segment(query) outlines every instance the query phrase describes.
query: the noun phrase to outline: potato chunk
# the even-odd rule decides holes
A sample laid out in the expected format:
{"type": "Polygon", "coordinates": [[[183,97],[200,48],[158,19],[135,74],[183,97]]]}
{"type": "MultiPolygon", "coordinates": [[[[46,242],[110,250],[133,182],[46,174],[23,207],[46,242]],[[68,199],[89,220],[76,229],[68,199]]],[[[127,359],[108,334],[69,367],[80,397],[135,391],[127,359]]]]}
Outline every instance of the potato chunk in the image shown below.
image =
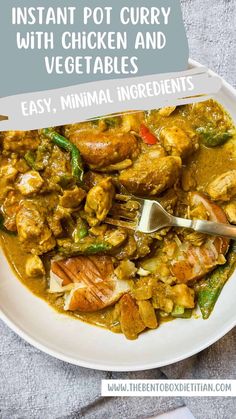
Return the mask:
{"type": "Polygon", "coordinates": [[[43,185],[44,181],[40,175],[37,171],[30,171],[22,175],[17,186],[18,190],[20,191],[22,195],[27,196],[31,195],[35,193],[40,192],[39,191],[43,185]]]}
{"type": "Polygon", "coordinates": [[[30,257],[29,257],[26,263],[26,275],[30,277],[39,277],[44,275],[45,273],[45,271],[43,263],[39,256],[35,255],[30,257]]]}
{"type": "Polygon", "coordinates": [[[167,313],[171,313],[173,309],[174,305],[173,299],[172,298],[172,294],[171,290],[172,290],[171,286],[164,284],[161,282],[157,282],[152,291],[153,293],[152,300],[152,304],[154,308],[159,309],[167,313]]]}
{"type": "Polygon", "coordinates": [[[115,272],[119,279],[123,280],[128,279],[135,277],[137,270],[134,263],[129,260],[122,260],[116,269],[115,272]]]}
{"type": "Polygon", "coordinates": [[[153,329],[157,328],[158,324],[157,319],[154,308],[150,302],[151,301],[138,301],[139,312],[142,320],[144,322],[145,326],[151,329],[153,329]]]}
{"type": "Polygon", "coordinates": [[[175,304],[181,306],[185,308],[194,308],[195,305],[194,300],[194,291],[185,284],[179,284],[172,287],[173,301],[174,299],[175,304]]]}
{"type": "Polygon", "coordinates": [[[120,300],[119,304],[120,308],[120,323],[122,331],[128,339],[133,340],[137,338],[139,333],[141,333],[146,327],[140,315],[138,306],[133,299],[130,294],[125,294],[120,300]]]}

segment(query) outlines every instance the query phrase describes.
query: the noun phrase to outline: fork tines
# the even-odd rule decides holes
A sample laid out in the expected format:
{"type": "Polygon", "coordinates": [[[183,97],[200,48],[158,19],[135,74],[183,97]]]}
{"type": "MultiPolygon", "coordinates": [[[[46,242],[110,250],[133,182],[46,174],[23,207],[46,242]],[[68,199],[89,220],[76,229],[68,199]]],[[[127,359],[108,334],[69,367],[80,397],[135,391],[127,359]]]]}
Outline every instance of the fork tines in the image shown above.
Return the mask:
{"type": "Polygon", "coordinates": [[[134,230],[136,229],[138,223],[140,208],[140,203],[132,198],[131,196],[127,195],[120,194],[116,194],[115,198],[115,202],[110,210],[108,215],[109,215],[106,219],[106,223],[114,226],[126,228],[134,230]]]}

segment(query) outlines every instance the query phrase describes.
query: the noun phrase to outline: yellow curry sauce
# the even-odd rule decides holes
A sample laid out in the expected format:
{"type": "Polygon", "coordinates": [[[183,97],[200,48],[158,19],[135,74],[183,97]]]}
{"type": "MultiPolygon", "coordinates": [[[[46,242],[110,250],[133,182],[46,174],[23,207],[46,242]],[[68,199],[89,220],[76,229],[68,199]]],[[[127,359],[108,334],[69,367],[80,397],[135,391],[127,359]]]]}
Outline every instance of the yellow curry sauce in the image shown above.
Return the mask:
{"type": "MultiPolygon", "coordinates": [[[[169,212],[180,216],[236,223],[236,154],[234,126],[229,116],[217,102],[211,100],[197,104],[166,108],[144,113],[140,112],[125,114],[119,117],[103,117],[98,120],[36,132],[9,131],[1,134],[0,157],[0,197],[2,224],[1,243],[10,264],[24,285],[59,311],[78,317],[84,321],[105,327],[115,332],[122,332],[131,340],[144,330],[157,328],[161,321],[178,317],[189,318],[198,302],[205,319],[209,315],[201,305],[201,289],[206,291],[211,275],[228,265],[229,241],[219,238],[213,238],[181,229],[163,230],[152,236],[133,232],[122,226],[112,227],[105,221],[108,215],[121,220],[134,209],[129,206],[129,200],[122,202],[122,210],[117,203],[116,196],[130,194],[158,199],[169,212]],[[80,151],[80,156],[76,155],[79,168],[74,166],[76,159],[72,160],[73,150],[64,148],[63,137],[80,151]]],[[[211,301],[211,311],[216,301],[211,301]]]]}

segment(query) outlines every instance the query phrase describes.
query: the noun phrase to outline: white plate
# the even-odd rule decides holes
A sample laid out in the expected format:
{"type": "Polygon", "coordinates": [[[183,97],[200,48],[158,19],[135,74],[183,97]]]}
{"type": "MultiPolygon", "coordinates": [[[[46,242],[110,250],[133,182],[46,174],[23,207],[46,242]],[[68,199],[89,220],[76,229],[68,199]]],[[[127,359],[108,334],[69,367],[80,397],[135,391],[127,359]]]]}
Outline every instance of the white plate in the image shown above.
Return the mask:
{"type": "MultiPolygon", "coordinates": [[[[236,293],[236,272],[229,280],[220,297],[220,301],[216,306],[209,320],[205,321],[201,319],[177,320],[162,325],[158,330],[150,331],[139,336],[137,341],[127,341],[123,335],[110,332],[58,313],[40,299],[35,296],[22,285],[12,272],[3,254],[0,253],[1,276],[0,283],[0,316],[11,329],[31,344],[45,352],[64,361],[85,367],[103,370],[118,371],[131,371],[155,368],[177,362],[197,353],[217,341],[235,326],[236,322],[235,297],[236,293]]],[[[223,86],[217,98],[230,113],[236,123],[236,91],[224,81],[223,86]]],[[[200,66],[196,62],[190,61],[191,66],[200,66]]]]}

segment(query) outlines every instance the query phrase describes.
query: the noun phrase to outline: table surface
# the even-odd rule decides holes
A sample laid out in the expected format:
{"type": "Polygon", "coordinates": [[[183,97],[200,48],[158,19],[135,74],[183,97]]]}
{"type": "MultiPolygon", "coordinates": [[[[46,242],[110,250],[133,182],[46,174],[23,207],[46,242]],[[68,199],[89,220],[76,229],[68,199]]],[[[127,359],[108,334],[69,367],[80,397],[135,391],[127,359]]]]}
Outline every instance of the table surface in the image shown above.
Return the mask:
{"type": "MultiPolygon", "coordinates": [[[[29,345],[16,335],[0,321],[0,418],[7,418],[45,418],[94,418],[122,418],[146,418],[170,411],[182,406],[188,406],[196,419],[231,419],[236,418],[236,401],[230,398],[185,398],[111,398],[105,399],[100,396],[100,384],[102,378],[131,378],[135,379],[180,378],[227,378],[236,379],[235,369],[236,361],[235,351],[236,339],[235,329],[214,345],[196,356],[177,364],[160,369],[130,373],[113,373],[90,370],[67,364],[63,362],[52,358],[29,345]]],[[[236,67],[235,63],[236,51],[236,0],[182,0],[183,14],[189,41],[190,57],[215,70],[236,88],[236,67]]]]}

